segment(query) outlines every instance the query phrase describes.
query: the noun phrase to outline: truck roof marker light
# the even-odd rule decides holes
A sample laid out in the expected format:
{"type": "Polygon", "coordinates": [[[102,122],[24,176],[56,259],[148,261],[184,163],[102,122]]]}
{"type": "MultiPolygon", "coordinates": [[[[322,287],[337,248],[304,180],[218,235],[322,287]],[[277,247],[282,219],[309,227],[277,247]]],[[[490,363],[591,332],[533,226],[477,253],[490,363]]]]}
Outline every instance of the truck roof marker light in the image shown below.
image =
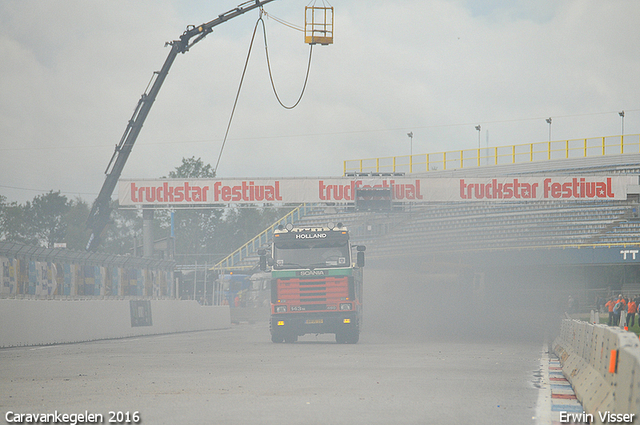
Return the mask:
{"type": "Polygon", "coordinates": [[[352,321],[348,318],[344,319],[343,318],[343,323],[346,324],[350,324],[351,322],[352,321]]]}

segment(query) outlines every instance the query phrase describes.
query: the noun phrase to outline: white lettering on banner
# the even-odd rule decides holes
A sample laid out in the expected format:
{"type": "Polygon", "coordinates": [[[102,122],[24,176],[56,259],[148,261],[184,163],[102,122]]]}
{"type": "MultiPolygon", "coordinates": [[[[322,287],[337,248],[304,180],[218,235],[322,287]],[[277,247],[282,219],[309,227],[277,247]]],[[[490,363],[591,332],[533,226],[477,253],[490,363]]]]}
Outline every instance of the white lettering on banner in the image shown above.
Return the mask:
{"type": "Polygon", "coordinates": [[[640,251],[638,250],[621,250],[620,253],[621,254],[623,255],[623,260],[627,260],[627,255],[630,254],[632,255],[632,259],[635,260],[636,260],[636,253],[637,255],[640,251]]]}
{"type": "Polygon", "coordinates": [[[577,200],[626,200],[628,185],[638,185],[638,176],[546,176],[522,177],[476,178],[414,178],[396,177],[392,178],[374,177],[352,178],[343,177],[329,178],[233,179],[214,180],[200,179],[123,180],[119,181],[119,201],[121,206],[150,205],[180,205],[228,203],[242,204],[255,203],[290,203],[355,202],[358,191],[363,190],[362,197],[379,196],[374,189],[386,189],[393,201],[410,203],[417,202],[531,201],[544,200],[572,201],[577,200]]]}

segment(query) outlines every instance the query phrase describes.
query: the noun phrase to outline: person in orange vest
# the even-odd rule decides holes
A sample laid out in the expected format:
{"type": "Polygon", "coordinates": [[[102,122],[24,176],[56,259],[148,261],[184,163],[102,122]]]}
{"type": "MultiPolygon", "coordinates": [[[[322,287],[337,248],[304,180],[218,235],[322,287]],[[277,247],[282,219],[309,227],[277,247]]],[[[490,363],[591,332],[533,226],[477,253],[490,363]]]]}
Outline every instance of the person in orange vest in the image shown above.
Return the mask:
{"type": "Polygon", "coordinates": [[[618,298],[618,301],[623,303],[622,304],[625,306],[626,309],[627,301],[623,296],[621,293],[618,298]]]}
{"type": "Polygon", "coordinates": [[[612,326],[613,318],[613,309],[616,303],[613,297],[611,297],[607,302],[605,305],[607,307],[609,315],[608,318],[608,325],[611,326],[612,326]]]}
{"type": "Polygon", "coordinates": [[[627,307],[627,318],[626,323],[627,327],[633,327],[634,325],[635,319],[635,315],[637,312],[637,304],[634,299],[630,299],[628,302],[627,307]]]}
{"type": "Polygon", "coordinates": [[[622,311],[626,311],[626,304],[621,294],[615,303],[613,310],[613,326],[618,326],[620,325],[621,317],[621,313],[622,311]]]}

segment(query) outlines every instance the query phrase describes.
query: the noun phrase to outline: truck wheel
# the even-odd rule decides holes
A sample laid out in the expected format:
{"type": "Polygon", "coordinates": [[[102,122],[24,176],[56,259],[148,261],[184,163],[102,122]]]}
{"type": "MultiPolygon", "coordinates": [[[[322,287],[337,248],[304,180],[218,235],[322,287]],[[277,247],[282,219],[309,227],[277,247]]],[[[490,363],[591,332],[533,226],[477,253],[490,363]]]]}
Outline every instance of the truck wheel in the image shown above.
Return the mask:
{"type": "Polygon", "coordinates": [[[353,344],[358,343],[359,339],[359,330],[355,330],[351,332],[346,336],[346,343],[353,344]]]}
{"type": "Polygon", "coordinates": [[[284,336],[280,334],[275,333],[271,335],[271,338],[272,342],[276,343],[280,343],[284,342],[284,336]]]}

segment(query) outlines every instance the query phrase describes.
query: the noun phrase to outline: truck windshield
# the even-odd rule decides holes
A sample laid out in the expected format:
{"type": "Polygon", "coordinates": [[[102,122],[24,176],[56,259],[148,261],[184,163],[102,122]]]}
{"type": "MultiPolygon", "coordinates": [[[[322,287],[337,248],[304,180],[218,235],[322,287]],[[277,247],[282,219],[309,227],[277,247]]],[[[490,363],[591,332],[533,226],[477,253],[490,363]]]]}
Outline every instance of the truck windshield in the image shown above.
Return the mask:
{"type": "Polygon", "coordinates": [[[275,267],[280,268],[321,267],[345,267],[349,265],[350,261],[349,255],[350,251],[347,241],[328,241],[290,241],[279,243],[275,245],[274,253],[275,267]]]}

